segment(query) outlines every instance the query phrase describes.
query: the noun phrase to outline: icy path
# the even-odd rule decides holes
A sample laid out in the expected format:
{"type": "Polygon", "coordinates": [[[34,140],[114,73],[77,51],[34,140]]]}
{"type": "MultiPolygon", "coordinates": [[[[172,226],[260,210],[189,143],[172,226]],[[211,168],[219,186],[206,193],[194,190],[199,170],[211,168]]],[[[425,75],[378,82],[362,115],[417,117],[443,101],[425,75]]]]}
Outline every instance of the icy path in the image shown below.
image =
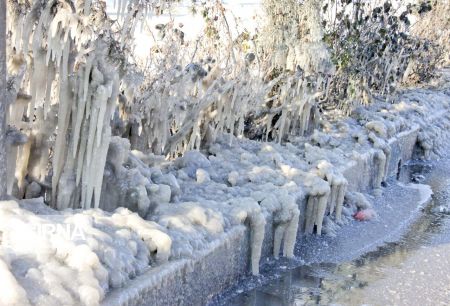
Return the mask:
{"type": "Polygon", "coordinates": [[[385,189],[383,197],[374,201],[374,209],[377,213],[378,217],[370,222],[359,222],[355,220],[350,224],[339,229],[335,238],[331,237],[303,236],[301,242],[297,244],[297,250],[296,255],[309,264],[320,262],[336,263],[354,259],[368,252],[373,251],[378,247],[386,243],[396,241],[403,235],[412,222],[418,218],[421,210],[430,200],[432,192],[428,185],[405,185],[392,182],[394,185],[385,189]]]}
{"type": "MultiPolygon", "coordinates": [[[[448,305],[450,301],[450,219],[448,215],[442,215],[436,221],[437,225],[420,246],[411,252],[401,261],[396,265],[389,265],[380,267],[379,272],[382,277],[368,286],[358,294],[367,304],[425,305],[448,305]]],[[[443,207],[450,208],[450,159],[445,159],[436,163],[427,181],[432,186],[435,193],[434,202],[436,211],[443,207]]]]}

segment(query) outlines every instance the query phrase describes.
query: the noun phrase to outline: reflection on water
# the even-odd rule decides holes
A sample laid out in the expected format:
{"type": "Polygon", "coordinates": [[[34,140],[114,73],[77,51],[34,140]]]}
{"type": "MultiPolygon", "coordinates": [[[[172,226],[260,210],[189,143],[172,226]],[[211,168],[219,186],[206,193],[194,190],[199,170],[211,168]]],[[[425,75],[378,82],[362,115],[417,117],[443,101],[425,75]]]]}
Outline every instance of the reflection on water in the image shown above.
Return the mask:
{"type": "MultiPolygon", "coordinates": [[[[225,305],[320,305],[359,305],[364,304],[364,287],[383,277],[384,269],[398,267],[403,263],[410,253],[424,245],[437,233],[441,232],[443,228],[448,230],[450,222],[447,216],[432,213],[431,208],[427,208],[417,222],[412,225],[408,232],[399,242],[387,244],[375,251],[367,254],[352,262],[337,264],[318,264],[307,266],[303,265],[292,269],[285,270],[273,269],[272,273],[276,276],[267,284],[251,289],[247,289],[224,302],[225,305]]],[[[420,175],[431,172],[431,166],[424,164],[414,164],[408,166],[401,174],[400,180],[407,181],[423,179],[420,175]]],[[[441,194],[447,193],[448,184],[443,184],[441,179],[435,179],[431,178],[426,182],[432,185],[435,195],[435,201],[440,205],[444,202],[448,202],[448,197],[441,194]]]]}

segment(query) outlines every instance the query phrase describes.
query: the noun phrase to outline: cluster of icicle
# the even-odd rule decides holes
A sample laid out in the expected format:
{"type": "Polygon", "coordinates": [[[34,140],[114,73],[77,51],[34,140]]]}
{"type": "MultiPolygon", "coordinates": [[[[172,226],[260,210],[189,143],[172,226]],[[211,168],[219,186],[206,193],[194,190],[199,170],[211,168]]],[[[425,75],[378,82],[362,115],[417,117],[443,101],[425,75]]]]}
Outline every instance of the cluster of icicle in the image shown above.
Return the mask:
{"type": "Polygon", "coordinates": [[[261,45],[262,53],[268,58],[261,65],[260,69],[265,70],[265,77],[269,79],[275,77],[272,82],[276,83],[276,90],[272,90],[266,103],[271,105],[269,110],[261,110],[263,117],[257,122],[265,126],[265,139],[269,139],[269,135],[280,142],[291,136],[302,136],[313,129],[314,124],[318,117],[317,102],[319,97],[326,93],[327,81],[322,75],[333,73],[332,67],[328,50],[322,41],[323,35],[322,26],[320,20],[321,16],[318,1],[311,0],[300,3],[294,0],[274,1],[268,0],[263,2],[268,21],[257,42],[261,45]]]}
{"type": "Polygon", "coordinates": [[[344,197],[346,193],[348,183],[344,177],[333,165],[326,161],[322,160],[317,163],[316,167],[309,172],[305,178],[305,186],[308,191],[308,197],[305,216],[305,233],[310,234],[314,233],[314,229],[316,226],[316,234],[321,235],[322,231],[323,221],[326,214],[332,216],[333,214],[337,223],[342,222],[342,210],[344,202],[344,197]]]}
{"type": "MultiPolygon", "coordinates": [[[[108,33],[107,22],[101,19],[101,10],[90,10],[93,6],[99,4],[86,0],[73,3],[53,0],[48,2],[37,1],[31,2],[31,7],[27,12],[27,5],[13,1],[8,2],[8,26],[11,33],[9,72],[17,84],[24,83],[22,87],[17,89],[17,97],[9,107],[8,123],[11,128],[8,139],[8,193],[20,197],[31,197],[42,194],[42,189],[51,190],[51,202],[53,206],[62,209],[69,207],[98,207],[107,152],[111,135],[110,121],[115,110],[119,91],[120,77],[113,60],[109,60],[111,39],[108,33]],[[27,175],[34,183],[27,185],[25,179],[27,175]],[[51,173],[51,185],[45,179],[51,173]],[[17,191],[12,190],[17,178],[17,191]]],[[[148,9],[150,1],[133,1],[133,5],[148,9]]],[[[121,8],[128,6],[128,1],[120,1],[121,8]]]]}
{"type": "Polygon", "coordinates": [[[321,19],[321,6],[320,1],[312,0],[303,1],[303,3],[295,0],[288,0],[278,1],[266,0],[263,3],[267,16],[268,22],[261,34],[262,37],[261,42],[265,49],[271,50],[273,54],[273,58],[271,60],[272,68],[286,69],[292,71],[296,71],[298,67],[302,69],[306,75],[313,75],[320,72],[329,74],[332,70],[329,51],[323,41],[323,31],[321,19]]]}
{"type": "Polygon", "coordinates": [[[218,50],[214,53],[215,59],[208,55],[213,51],[204,46],[211,45],[205,37],[198,46],[185,45],[180,41],[176,29],[168,23],[164,29],[164,38],[158,42],[159,53],[154,55],[154,74],[148,75],[139,89],[134,82],[125,81],[123,85],[126,93],[122,96],[119,115],[117,119],[118,126],[125,127],[117,133],[130,137],[132,149],[174,156],[213,143],[218,134],[225,132],[240,136],[244,135],[246,115],[253,110],[257,110],[261,102],[274,84],[265,84],[256,76],[252,65],[254,58],[246,59],[244,53],[235,54],[233,66],[227,67],[231,51],[218,50]],[[186,55],[196,53],[197,62],[186,55]]]}
{"type": "Polygon", "coordinates": [[[169,86],[176,88],[177,93],[175,97],[168,94],[173,91],[169,89],[163,90],[162,96],[153,91],[147,91],[144,102],[147,107],[142,119],[139,123],[142,127],[142,135],[149,145],[156,144],[153,148],[155,152],[175,155],[193,149],[200,149],[202,144],[209,144],[213,143],[218,134],[225,132],[240,136],[244,135],[245,116],[249,111],[254,100],[260,100],[262,95],[258,92],[252,91],[252,81],[246,81],[242,78],[227,81],[219,85],[216,81],[210,78],[202,83],[192,84],[188,75],[189,80],[180,80],[184,83],[174,83],[169,86]],[[180,89],[188,90],[185,94],[181,95],[184,99],[182,106],[174,98],[180,94],[180,89]],[[210,84],[210,80],[212,83],[209,87],[205,87],[205,83],[210,84]],[[167,101],[175,101],[171,106],[167,101]],[[166,132],[172,130],[171,136],[166,132]],[[162,114],[158,118],[157,114],[162,114]]]}
{"type": "MultiPolygon", "coordinates": [[[[257,53],[261,51],[256,47],[249,52],[240,50],[237,40],[232,40],[224,18],[216,4],[207,5],[209,13],[216,13],[217,22],[214,26],[224,25],[219,29],[222,39],[220,45],[206,36],[199,38],[196,44],[186,44],[178,38],[181,30],[171,23],[161,25],[161,38],[153,48],[159,52],[152,54],[150,70],[155,73],[148,75],[140,87],[134,82],[123,81],[123,85],[125,93],[122,97],[119,115],[116,122],[119,127],[117,135],[129,137],[132,149],[174,156],[190,150],[205,147],[214,142],[218,134],[223,132],[241,136],[249,131],[262,129],[255,136],[275,139],[281,141],[290,135],[303,135],[313,127],[314,119],[318,117],[316,106],[318,88],[324,85],[325,80],[321,77],[316,82],[312,82],[301,73],[287,72],[273,79],[268,76],[276,60],[271,58],[260,58],[257,53]],[[252,122],[248,120],[249,116],[256,120],[252,122]]],[[[313,58],[295,59],[291,70],[296,70],[296,65],[304,67],[308,74],[323,72],[321,65],[328,61],[326,56],[321,56],[311,67],[307,67],[313,58]]],[[[320,43],[322,32],[319,25],[315,24],[320,18],[316,10],[314,14],[317,18],[309,18],[306,27],[312,27],[313,38],[304,38],[315,43],[320,43]]],[[[314,10],[306,6],[302,11],[303,19],[314,10]]],[[[317,54],[327,53],[322,44],[320,48],[313,52],[315,59],[317,54]]],[[[289,20],[279,20],[276,24],[280,26],[290,22],[289,20]]],[[[264,43],[265,52],[271,52],[271,47],[264,43]]],[[[273,1],[269,6],[280,7],[273,1]]],[[[310,4],[316,9],[318,3],[310,4]]],[[[296,50],[299,55],[304,53],[296,50]]]]}

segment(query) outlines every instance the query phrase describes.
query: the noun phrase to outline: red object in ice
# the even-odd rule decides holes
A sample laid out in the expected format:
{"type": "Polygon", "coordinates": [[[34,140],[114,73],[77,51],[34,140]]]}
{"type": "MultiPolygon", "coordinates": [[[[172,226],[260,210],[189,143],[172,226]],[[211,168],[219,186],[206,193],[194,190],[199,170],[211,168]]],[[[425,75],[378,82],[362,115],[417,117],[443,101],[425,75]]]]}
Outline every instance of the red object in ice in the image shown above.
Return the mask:
{"type": "Polygon", "coordinates": [[[376,215],[375,211],[372,209],[365,209],[357,212],[353,215],[354,219],[360,221],[367,221],[373,219],[376,215]]]}

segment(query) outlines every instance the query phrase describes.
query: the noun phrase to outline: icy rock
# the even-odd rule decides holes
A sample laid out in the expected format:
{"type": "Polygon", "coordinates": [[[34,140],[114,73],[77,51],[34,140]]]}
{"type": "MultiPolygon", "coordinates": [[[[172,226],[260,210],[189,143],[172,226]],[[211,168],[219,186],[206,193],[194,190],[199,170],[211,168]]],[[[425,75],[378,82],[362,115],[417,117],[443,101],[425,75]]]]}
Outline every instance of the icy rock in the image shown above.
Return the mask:
{"type": "Polygon", "coordinates": [[[324,219],[322,232],[326,235],[332,237],[336,237],[337,235],[337,231],[339,228],[339,226],[328,217],[325,217],[324,219]]]}
{"type": "Polygon", "coordinates": [[[432,211],[436,213],[450,214],[450,208],[448,206],[440,205],[438,206],[436,206],[432,208],[432,211]]]}
{"type": "Polygon", "coordinates": [[[211,165],[210,161],[201,153],[197,151],[188,151],[181,157],[175,160],[174,165],[179,168],[186,168],[187,172],[189,176],[194,177],[195,173],[198,168],[208,169],[211,165]]]}
{"type": "Polygon", "coordinates": [[[157,184],[162,184],[170,186],[171,194],[171,200],[175,200],[173,199],[181,194],[181,189],[179,184],[177,180],[173,174],[171,173],[167,173],[169,174],[159,175],[153,175],[152,173],[152,181],[157,184]]]}
{"type": "Polygon", "coordinates": [[[108,150],[105,168],[102,180],[102,191],[100,199],[100,207],[105,210],[109,211],[113,211],[118,207],[126,207],[140,214],[144,218],[151,208],[151,202],[148,195],[147,188],[151,183],[148,177],[152,172],[141,162],[129,152],[130,146],[128,139],[117,137],[112,137],[108,150]]]}
{"type": "Polygon", "coordinates": [[[336,213],[335,214],[336,219],[339,223],[341,220],[341,215],[345,192],[347,188],[348,183],[344,176],[330,163],[324,160],[322,160],[317,163],[316,169],[317,168],[316,172],[319,177],[326,180],[330,186],[330,194],[328,198],[327,206],[330,214],[336,213]]]}
{"type": "Polygon", "coordinates": [[[198,203],[188,202],[183,203],[173,204],[158,208],[157,214],[159,223],[169,229],[178,229],[187,232],[191,232],[195,231],[195,227],[202,227],[206,229],[209,234],[216,234],[223,233],[224,229],[224,220],[220,213],[215,212],[211,209],[202,206],[198,203]]]}
{"type": "Polygon", "coordinates": [[[171,189],[169,185],[161,184],[157,185],[151,185],[150,190],[150,199],[153,203],[160,204],[165,203],[169,203],[171,199],[171,189]]]}
{"type": "Polygon", "coordinates": [[[98,305],[110,288],[120,287],[133,278],[148,269],[151,255],[155,262],[164,262],[170,257],[171,240],[157,224],[142,219],[136,214],[121,208],[113,215],[97,210],[74,211],[69,209],[62,213],[49,209],[40,199],[22,201],[24,205],[44,214],[37,214],[22,208],[16,201],[0,202],[0,231],[2,235],[0,242],[0,275],[2,282],[0,289],[0,305],[98,305]],[[41,234],[38,228],[51,223],[64,229],[68,226],[74,230],[70,236],[64,231],[58,231],[50,235],[41,234]]]}
{"type": "MultiPolygon", "coordinates": [[[[262,161],[266,161],[270,163],[273,163],[278,166],[282,163],[283,159],[279,152],[277,152],[275,148],[271,145],[267,144],[264,144],[261,149],[257,154],[257,155],[262,161]]],[[[250,160],[253,159],[249,157],[247,158],[245,154],[244,159],[250,160]]]]}
{"type": "Polygon", "coordinates": [[[345,195],[345,200],[348,205],[356,206],[357,208],[362,210],[372,208],[371,204],[364,195],[364,194],[357,192],[347,192],[345,195]]]}
{"type": "Polygon", "coordinates": [[[253,183],[256,184],[260,184],[264,182],[271,182],[275,185],[281,186],[282,185],[286,182],[286,179],[278,172],[271,168],[267,166],[254,166],[252,170],[248,173],[249,180],[253,183]]]}
{"type": "Polygon", "coordinates": [[[132,155],[136,157],[140,160],[146,165],[150,167],[157,166],[155,165],[159,165],[165,161],[165,157],[161,155],[156,155],[152,153],[146,154],[140,151],[136,150],[132,150],[131,153],[132,155]]]}
{"type": "Polygon", "coordinates": [[[366,143],[368,139],[367,136],[367,134],[362,131],[356,131],[351,134],[352,138],[354,138],[358,144],[362,145],[366,143]]]}
{"type": "Polygon", "coordinates": [[[382,138],[386,138],[387,136],[387,129],[384,123],[380,121],[371,121],[367,123],[366,122],[365,128],[370,131],[374,131],[378,136],[382,138]]]}
{"type": "Polygon", "coordinates": [[[317,131],[319,130],[314,130],[313,134],[311,136],[311,143],[314,145],[318,145],[319,147],[323,147],[327,145],[330,140],[330,135],[317,131]]]}
{"type": "Polygon", "coordinates": [[[198,168],[196,171],[196,179],[197,183],[202,184],[210,181],[210,178],[209,173],[204,170],[205,169],[198,168]]]}
{"type": "Polygon", "coordinates": [[[11,272],[11,268],[8,263],[3,260],[0,252],[0,279],[2,280],[2,284],[0,287],[0,305],[22,306],[31,305],[27,297],[26,291],[20,285],[17,281],[15,277],[11,272]]]}
{"type": "Polygon", "coordinates": [[[196,256],[197,252],[206,248],[210,242],[224,232],[225,226],[227,226],[227,222],[220,211],[225,209],[226,205],[222,203],[216,203],[211,201],[207,203],[191,202],[182,202],[175,204],[171,204],[158,206],[151,218],[157,220],[159,224],[163,226],[172,239],[171,258],[176,259],[196,256]]]}
{"type": "Polygon", "coordinates": [[[148,246],[151,254],[154,254],[154,258],[157,263],[163,263],[168,261],[170,255],[172,240],[163,230],[161,226],[156,223],[142,220],[136,213],[133,213],[128,210],[120,207],[112,216],[113,220],[122,226],[125,226],[136,232],[148,246]]]}
{"type": "Polygon", "coordinates": [[[6,133],[6,139],[7,143],[13,146],[19,146],[23,145],[28,142],[28,137],[26,134],[19,130],[13,127],[9,127],[6,133]]]}
{"type": "Polygon", "coordinates": [[[414,173],[416,174],[412,174],[411,177],[412,181],[416,183],[421,183],[425,181],[425,176],[421,175],[422,174],[414,173]]]}
{"type": "Polygon", "coordinates": [[[346,217],[351,217],[353,213],[352,211],[353,211],[350,207],[344,206],[343,205],[342,211],[342,215],[346,217]]]}
{"type": "Polygon", "coordinates": [[[236,186],[238,182],[239,177],[239,173],[236,171],[231,171],[228,175],[228,182],[229,182],[231,186],[236,186]]]}
{"type": "Polygon", "coordinates": [[[112,137],[109,145],[107,157],[107,161],[113,164],[114,168],[116,172],[120,172],[120,170],[127,159],[129,154],[130,147],[130,143],[128,139],[123,138],[116,136],[112,137]]]}
{"type": "Polygon", "coordinates": [[[280,209],[274,216],[274,222],[276,226],[274,236],[274,255],[277,259],[279,251],[279,248],[281,244],[281,238],[284,242],[283,250],[283,254],[285,257],[292,258],[294,255],[294,249],[297,235],[300,212],[296,203],[295,198],[291,196],[286,193],[281,193],[278,199],[280,203],[280,209]]]}
{"type": "Polygon", "coordinates": [[[430,157],[430,153],[433,148],[433,142],[430,136],[427,132],[423,131],[420,131],[417,137],[417,141],[420,147],[422,148],[423,152],[423,158],[425,159],[429,159],[430,157]]]}

